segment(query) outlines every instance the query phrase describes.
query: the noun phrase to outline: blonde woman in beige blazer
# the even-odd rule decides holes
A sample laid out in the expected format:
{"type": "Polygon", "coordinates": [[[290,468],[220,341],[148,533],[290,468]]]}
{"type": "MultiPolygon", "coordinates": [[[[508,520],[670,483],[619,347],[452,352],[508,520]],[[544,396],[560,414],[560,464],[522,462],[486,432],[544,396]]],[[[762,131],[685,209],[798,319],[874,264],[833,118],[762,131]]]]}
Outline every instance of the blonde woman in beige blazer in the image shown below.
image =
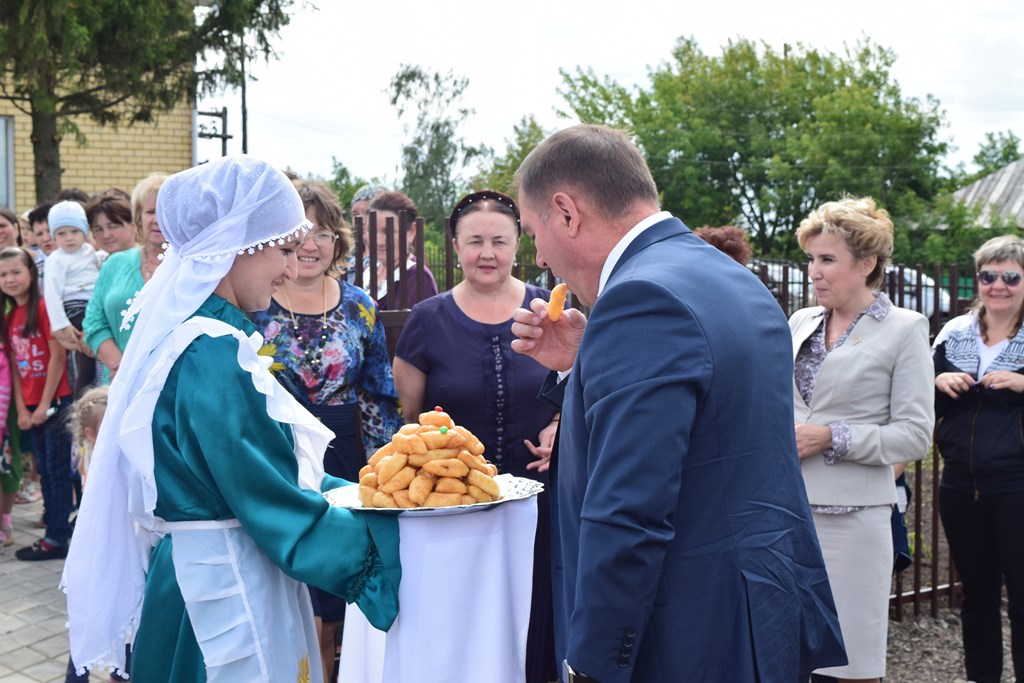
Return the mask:
{"type": "Polygon", "coordinates": [[[799,310],[789,319],[794,342],[794,397],[796,441],[808,497],[838,611],[849,664],[815,672],[848,681],[879,681],[885,674],[888,599],[893,556],[890,517],[896,495],[892,465],[921,459],[929,448],[934,417],[933,366],[929,346],[927,321],[922,315],[895,307],[877,288],[882,284],[885,266],[892,252],[893,226],[888,214],[867,197],[823,204],[802,222],[796,237],[808,257],[808,272],[820,306],[799,310]]]}

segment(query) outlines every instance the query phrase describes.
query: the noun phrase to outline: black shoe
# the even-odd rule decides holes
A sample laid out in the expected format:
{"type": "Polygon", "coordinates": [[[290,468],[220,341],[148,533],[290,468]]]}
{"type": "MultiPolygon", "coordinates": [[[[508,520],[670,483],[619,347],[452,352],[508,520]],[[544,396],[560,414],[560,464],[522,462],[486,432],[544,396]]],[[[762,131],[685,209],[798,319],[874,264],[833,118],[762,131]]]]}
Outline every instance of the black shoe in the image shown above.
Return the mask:
{"type": "Polygon", "coordinates": [[[68,545],[52,545],[44,541],[38,541],[31,546],[22,548],[16,551],[15,555],[18,560],[29,561],[37,561],[66,558],[68,553],[68,545]]]}

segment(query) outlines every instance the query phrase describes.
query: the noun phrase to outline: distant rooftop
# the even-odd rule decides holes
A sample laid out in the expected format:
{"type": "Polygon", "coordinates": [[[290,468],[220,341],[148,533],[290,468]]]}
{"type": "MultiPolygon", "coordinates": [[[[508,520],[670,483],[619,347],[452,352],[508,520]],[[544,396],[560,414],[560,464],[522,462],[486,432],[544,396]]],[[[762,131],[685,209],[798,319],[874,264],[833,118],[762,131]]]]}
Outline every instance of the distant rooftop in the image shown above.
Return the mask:
{"type": "Polygon", "coordinates": [[[1013,219],[1019,227],[1024,227],[1024,157],[989,175],[984,177],[969,185],[954,192],[954,198],[971,206],[982,208],[982,213],[979,222],[984,227],[990,227],[990,219],[993,213],[1013,219]]]}

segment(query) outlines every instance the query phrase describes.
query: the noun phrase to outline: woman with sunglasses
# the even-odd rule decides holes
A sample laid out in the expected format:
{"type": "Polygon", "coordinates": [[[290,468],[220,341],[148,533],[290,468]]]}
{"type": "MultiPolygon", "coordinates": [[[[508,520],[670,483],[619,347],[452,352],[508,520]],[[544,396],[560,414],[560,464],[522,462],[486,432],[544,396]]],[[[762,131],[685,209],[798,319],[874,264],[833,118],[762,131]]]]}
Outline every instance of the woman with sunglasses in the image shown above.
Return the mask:
{"type": "MultiPolygon", "coordinates": [[[[338,200],[324,183],[311,181],[295,183],[309,221],[314,225],[297,250],[297,275],[285,280],[273,296],[269,310],[249,316],[273,347],[274,359],[283,365],[276,377],[336,435],[324,457],[325,472],[356,483],[359,471],[373,452],[388,441],[402,425],[382,323],[376,306],[366,292],[349,283],[336,279],[351,247],[351,235],[338,200]]],[[[331,680],[338,636],[345,609],[345,599],[314,587],[310,587],[320,644],[325,680],[331,680]]]]}
{"type": "Polygon", "coordinates": [[[1012,660],[1017,680],[1024,680],[1024,536],[1020,526],[1024,516],[1024,331],[1021,324],[1024,313],[1024,240],[1015,236],[1001,236],[986,241],[974,254],[979,294],[971,311],[948,322],[936,338],[934,348],[936,416],[940,419],[934,440],[944,460],[939,503],[940,514],[953,561],[962,579],[964,594],[961,617],[967,679],[980,683],[1000,682],[1003,665],[1001,606],[1002,585],[1005,580],[1008,595],[1012,660]]]}
{"type": "Polygon", "coordinates": [[[877,683],[885,674],[889,593],[893,566],[891,514],[896,498],[893,465],[921,459],[928,451],[933,426],[932,375],[927,322],[923,315],[894,306],[879,290],[893,249],[893,224],[885,210],[878,208],[869,196],[825,203],[803,220],[795,235],[808,258],[808,273],[820,305],[799,310],[791,318],[795,372],[793,388],[796,444],[805,485],[837,610],[849,664],[815,671],[819,675],[841,680],[877,683]]]}

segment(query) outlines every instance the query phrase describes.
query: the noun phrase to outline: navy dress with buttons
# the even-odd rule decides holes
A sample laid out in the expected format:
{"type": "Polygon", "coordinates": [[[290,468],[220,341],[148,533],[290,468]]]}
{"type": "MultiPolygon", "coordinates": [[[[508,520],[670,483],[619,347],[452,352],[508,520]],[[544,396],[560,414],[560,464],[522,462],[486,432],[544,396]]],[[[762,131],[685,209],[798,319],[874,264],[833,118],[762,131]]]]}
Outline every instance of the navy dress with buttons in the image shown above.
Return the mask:
{"type": "MultiPolygon", "coordinates": [[[[455,302],[450,292],[444,292],[414,306],[399,340],[396,355],[427,375],[424,410],[440,405],[456,422],[472,431],[485,444],[485,455],[501,472],[537,480],[547,484],[547,474],[525,469],[528,464],[536,460],[523,443],[524,438],[536,443],[539,432],[549,424],[557,410],[549,403],[537,397],[548,371],[532,359],[511,350],[511,320],[496,324],[480,323],[466,316],[455,302]]],[[[538,530],[535,544],[534,587],[526,665],[528,683],[556,680],[552,635],[549,506],[546,492],[538,498],[538,530]]],[[[523,307],[535,298],[549,299],[550,291],[527,284],[523,307]]]]}

